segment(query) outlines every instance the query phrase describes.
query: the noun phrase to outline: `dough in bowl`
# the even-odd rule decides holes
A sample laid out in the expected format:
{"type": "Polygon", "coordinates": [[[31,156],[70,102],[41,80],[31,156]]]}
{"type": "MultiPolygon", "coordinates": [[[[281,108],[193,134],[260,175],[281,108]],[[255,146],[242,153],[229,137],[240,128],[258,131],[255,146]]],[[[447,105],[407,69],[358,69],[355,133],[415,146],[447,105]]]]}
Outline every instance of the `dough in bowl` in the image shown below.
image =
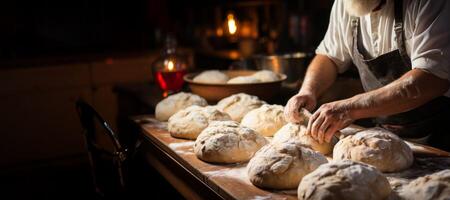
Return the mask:
{"type": "Polygon", "coordinates": [[[327,159],[319,153],[303,146],[302,144],[294,140],[282,143],[271,143],[261,148],[250,161],[247,166],[248,177],[249,177],[251,183],[258,187],[270,189],[293,189],[297,188],[302,178],[307,174],[313,171],[322,164],[327,163],[327,159]]]}
{"type": "Polygon", "coordinates": [[[221,84],[228,83],[226,82],[230,79],[229,78],[226,74],[221,72],[217,70],[207,70],[194,77],[193,81],[196,82],[202,83],[221,84]]]}
{"type": "Polygon", "coordinates": [[[374,167],[361,163],[356,162],[349,160],[344,160],[340,161],[335,161],[322,165],[314,171],[303,178],[298,188],[298,200],[321,200],[325,199],[330,200],[377,200],[386,199],[390,194],[392,190],[386,177],[374,167]]]}
{"type": "Polygon", "coordinates": [[[237,84],[254,83],[258,83],[262,81],[256,78],[251,76],[238,76],[236,77],[235,77],[231,79],[226,83],[231,84],[237,84]]]}
{"type": "Polygon", "coordinates": [[[262,106],[247,113],[242,120],[241,124],[247,127],[251,128],[259,133],[264,136],[272,136],[283,126],[287,123],[284,117],[283,109],[284,110],[283,106],[279,105],[270,105],[266,104],[262,106]]]}
{"type": "Polygon", "coordinates": [[[157,120],[162,121],[166,121],[174,114],[179,111],[192,105],[205,106],[207,106],[207,101],[203,98],[197,95],[191,93],[187,93],[182,92],[175,94],[169,96],[161,101],[156,105],[155,112],[155,116],[157,120]]]}
{"type": "Polygon", "coordinates": [[[203,161],[215,163],[231,163],[246,162],[263,146],[268,142],[265,138],[249,128],[239,125],[239,123],[234,121],[212,121],[206,129],[203,130],[197,138],[194,145],[194,151],[197,157],[203,161]]]}
{"type": "Polygon", "coordinates": [[[301,144],[321,153],[325,155],[329,154],[332,152],[333,148],[337,141],[337,139],[333,137],[331,142],[329,143],[325,142],[321,144],[311,137],[310,135],[306,134],[306,127],[307,126],[298,124],[288,123],[275,133],[274,137],[272,141],[272,142],[276,142],[280,143],[285,142],[289,140],[294,139],[301,143],[301,144]]]}
{"type": "Polygon", "coordinates": [[[195,140],[200,133],[202,131],[206,128],[211,121],[222,121],[231,120],[231,117],[227,114],[218,110],[214,107],[210,106],[202,107],[195,105],[189,107],[178,112],[169,118],[168,123],[168,129],[170,133],[173,137],[186,139],[190,139],[195,140]]]}
{"type": "Polygon", "coordinates": [[[266,104],[267,103],[259,99],[259,98],[255,96],[250,95],[243,93],[239,93],[230,96],[223,99],[218,102],[217,107],[220,110],[229,114],[234,121],[240,122],[245,115],[252,110],[258,108],[264,104],[266,104]]]}
{"type": "Polygon", "coordinates": [[[436,173],[415,179],[405,186],[399,191],[399,196],[404,199],[413,200],[450,200],[450,170],[448,169],[436,173]]]}
{"type": "Polygon", "coordinates": [[[413,162],[413,156],[412,151],[408,145],[404,141],[394,134],[382,128],[372,128],[357,133],[354,135],[350,135],[340,140],[335,146],[333,152],[333,160],[342,160],[347,159],[366,163],[374,166],[379,170],[383,172],[397,172],[409,168],[413,162]]]}
{"type": "Polygon", "coordinates": [[[269,82],[278,81],[280,79],[277,74],[272,71],[268,70],[260,70],[251,76],[261,81],[262,82],[269,82]]]}

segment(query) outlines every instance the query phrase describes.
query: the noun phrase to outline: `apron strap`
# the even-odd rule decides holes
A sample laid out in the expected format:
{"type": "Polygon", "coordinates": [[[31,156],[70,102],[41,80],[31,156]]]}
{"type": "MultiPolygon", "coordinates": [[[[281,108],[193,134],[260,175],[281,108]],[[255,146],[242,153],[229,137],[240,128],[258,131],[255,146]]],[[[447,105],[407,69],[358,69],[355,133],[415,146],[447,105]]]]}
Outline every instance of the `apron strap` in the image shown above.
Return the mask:
{"type": "Polygon", "coordinates": [[[395,31],[397,47],[404,63],[410,68],[411,66],[411,61],[408,55],[407,54],[406,48],[404,40],[404,34],[403,27],[404,29],[403,22],[403,0],[394,0],[394,15],[395,19],[394,30],[395,31]]]}
{"type": "Polygon", "coordinates": [[[358,48],[354,45],[358,45],[359,47],[358,42],[358,37],[359,33],[358,29],[359,25],[359,18],[354,16],[351,16],[351,20],[352,34],[353,41],[352,45],[353,49],[358,48]]]}

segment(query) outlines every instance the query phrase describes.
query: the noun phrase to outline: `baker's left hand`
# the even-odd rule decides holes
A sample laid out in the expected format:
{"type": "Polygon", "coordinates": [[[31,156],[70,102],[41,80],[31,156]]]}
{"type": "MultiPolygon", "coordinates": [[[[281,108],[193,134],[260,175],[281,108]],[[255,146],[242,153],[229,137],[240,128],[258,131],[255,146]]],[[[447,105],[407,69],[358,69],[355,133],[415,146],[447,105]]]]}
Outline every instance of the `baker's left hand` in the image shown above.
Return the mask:
{"type": "Polygon", "coordinates": [[[344,100],[324,104],[313,114],[309,120],[306,133],[312,136],[316,140],[321,144],[325,141],[329,143],[336,132],[346,127],[351,124],[355,120],[351,118],[348,103],[344,100]]]}

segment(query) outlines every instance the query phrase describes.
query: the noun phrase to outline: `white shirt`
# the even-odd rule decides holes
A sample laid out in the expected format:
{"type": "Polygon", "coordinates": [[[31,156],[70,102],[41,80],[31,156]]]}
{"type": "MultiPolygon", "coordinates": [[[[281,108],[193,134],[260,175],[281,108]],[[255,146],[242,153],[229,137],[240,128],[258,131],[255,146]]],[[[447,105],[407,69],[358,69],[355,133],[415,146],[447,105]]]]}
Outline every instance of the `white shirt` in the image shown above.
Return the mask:
{"type": "MultiPolygon", "coordinates": [[[[404,0],[403,16],[406,51],[411,60],[413,69],[421,69],[443,79],[450,80],[450,0],[404,0]]],[[[352,41],[352,35],[351,18],[344,9],[343,0],[335,0],[331,13],[328,29],[322,41],[316,50],[316,54],[326,55],[337,65],[339,73],[346,71],[352,63],[352,41]]],[[[387,0],[386,4],[379,10],[361,17],[360,22],[363,45],[370,57],[376,57],[397,49],[395,40],[394,25],[394,0],[387,0]]],[[[450,98],[450,90],[444,94],[450,98]]]]}

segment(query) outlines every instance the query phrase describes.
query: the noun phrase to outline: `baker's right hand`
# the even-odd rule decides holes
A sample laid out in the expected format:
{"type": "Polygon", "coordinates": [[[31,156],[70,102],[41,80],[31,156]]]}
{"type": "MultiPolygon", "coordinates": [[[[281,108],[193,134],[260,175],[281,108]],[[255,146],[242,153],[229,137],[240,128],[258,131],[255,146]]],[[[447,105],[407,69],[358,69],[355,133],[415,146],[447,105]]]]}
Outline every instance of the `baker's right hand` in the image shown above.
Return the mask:
{"type": "Polygon", "coordinates": [[[291,97],[287,103],[284,109],[284,114],[287,121],[293,123],[302,123],[302,119],[301,114],[300,112],[302,108],[304,108],[311,112],[316,106],[317,102],[316,101],[316,96],[313,94],[309,92],[299,92],[299,93],[291,97]]]}

